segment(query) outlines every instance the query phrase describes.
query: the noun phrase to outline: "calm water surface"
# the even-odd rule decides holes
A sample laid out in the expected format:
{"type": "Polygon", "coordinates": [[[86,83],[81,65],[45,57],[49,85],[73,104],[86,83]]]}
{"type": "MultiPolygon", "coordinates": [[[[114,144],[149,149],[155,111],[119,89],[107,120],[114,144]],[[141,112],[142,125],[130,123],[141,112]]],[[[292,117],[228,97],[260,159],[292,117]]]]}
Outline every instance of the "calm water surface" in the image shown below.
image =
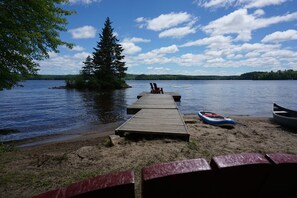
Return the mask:
{"type": "MultiPolygon", "coordinates": [[[[64,81],[25,81],[24,87],[20,87],[10,90],[0,91],[0,131],[4,129],[11,129],[19,131],[17,132],[0,136],[0,141],[18,140],[40,136],[77,130],[84,127],[92,125],[104,124],[113,122],[124,121],[130,117],[126,112],[126,107],[136,101],[136,96],[141,92],[150,90],[149,81],[127,81],[132,88],[107,92],[90,92],[60,89],[48,89],[51,87],[64,85],[64,81]]],[[[154,81],[166,91],[171,91],[180,93],[182,97],[181,101],[178,105],[182,113],[196,113],[200,110],[207,110],[216,112],[225,115],[239,115],[262,116],[270,117],[271,113],[272,103],[275,102],[293,109],[297,109],[297,81],[154,81]]]]}

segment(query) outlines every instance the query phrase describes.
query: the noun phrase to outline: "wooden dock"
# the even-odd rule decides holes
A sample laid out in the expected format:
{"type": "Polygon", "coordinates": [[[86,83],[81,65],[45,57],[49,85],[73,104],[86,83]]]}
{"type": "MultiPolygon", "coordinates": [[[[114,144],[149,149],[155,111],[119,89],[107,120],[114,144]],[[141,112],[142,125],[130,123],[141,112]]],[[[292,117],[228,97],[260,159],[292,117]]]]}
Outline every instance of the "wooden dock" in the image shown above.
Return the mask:
{"type": "Polygon", "coordinates": [[[145,94],[137,101],[133,104],[127,108],[127,112],[136,113],[127,121],[115,130],[115,134],[122,136],[127,133],[145,134],[154,135],[159,135],[177,137],[189,141],[189,134],[187,128],[179,111],[176,105],[172,96],[167,94],[145,94]]]}
{"type": "MultiPolygon", "coordinates": [[[[169,95],[171,95],[173,97],[174,101],[179,102],[180,102],[181,98],[181,95],[175,92],[164,92],[164,94],[169,95]]],[[[145,95],[149,95],[152,93],[148,92],[141,92],[138,96],[137,94],[137,99],[138,99],[145,95]]]]}
{"type": "Polygon", "coordinates": [[[127,107],[127,113],[130,114],[134,114],[138,112],[139,110],[144,109],[177,109],[177,106],[172,96],[167,94],[145,94],[140,98],[133,104],[127,107]]]}

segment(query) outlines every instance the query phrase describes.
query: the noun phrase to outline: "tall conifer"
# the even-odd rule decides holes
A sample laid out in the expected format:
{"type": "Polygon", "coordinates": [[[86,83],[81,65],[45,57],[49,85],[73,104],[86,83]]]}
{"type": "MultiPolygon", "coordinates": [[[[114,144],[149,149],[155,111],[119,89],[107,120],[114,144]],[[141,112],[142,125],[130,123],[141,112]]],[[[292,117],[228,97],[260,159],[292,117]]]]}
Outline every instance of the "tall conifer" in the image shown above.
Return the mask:
{"type": "Polygon", "coordinates": [[[112,87],[117,88],[121,86],[121,83],[124,83],[123,79],[125,76],[125,72],[127,69],[123,60],[124,56],[121,54],[123,50],[122,45],[118,44],[119,40],[118,40],[113,32],[113,28],[112,28],[110,19],[107,17],[101,34],[99,34],[100,40],[97,44],[97,48],[94,48],[95,52],[94,51],[93,56],[94,74],[102,88],[107,88],[112,87]]]}

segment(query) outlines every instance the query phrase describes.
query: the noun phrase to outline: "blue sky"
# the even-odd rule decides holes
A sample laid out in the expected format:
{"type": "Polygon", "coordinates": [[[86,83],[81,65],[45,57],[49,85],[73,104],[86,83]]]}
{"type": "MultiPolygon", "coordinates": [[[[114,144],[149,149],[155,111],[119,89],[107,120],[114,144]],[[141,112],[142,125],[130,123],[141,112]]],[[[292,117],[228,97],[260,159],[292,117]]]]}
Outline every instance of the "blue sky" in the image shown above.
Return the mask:
{"type": "Polygon", "coordinates": [[[78,74],[86,57],[91,54],[96,46],[105,21],[108,16],[112,22],[112,26],[117,37],[124,48],[125,61],[128,68],[127,73],[136,74],[174,74],[197,75],[237,75],[247,72],[292,69],[297,70],[297,0],[149,0],[70,0],[69,5],[62,5],[66,9],[78,12],[68,17],[68,31],[60,33],[61,39],[77,45],[71,50],[60,46],[60,53],[50,53],[50,58],[40,62],[40,74],[78,74]]]}

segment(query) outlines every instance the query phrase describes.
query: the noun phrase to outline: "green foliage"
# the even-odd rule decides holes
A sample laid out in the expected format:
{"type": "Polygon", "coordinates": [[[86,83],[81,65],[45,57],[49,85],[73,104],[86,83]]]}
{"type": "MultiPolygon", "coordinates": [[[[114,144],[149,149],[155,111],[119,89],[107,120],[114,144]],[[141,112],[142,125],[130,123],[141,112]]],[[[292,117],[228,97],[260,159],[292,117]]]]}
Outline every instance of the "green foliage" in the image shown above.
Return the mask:
{"type": "Polygon", "coordinates": [[[291,70],[285,70],[283,71],[279,70],[275,72],[271,71],[269,72],[252,72],[243,74],[239,77],[240,79],[253,80],[297,80],[297,71],[291,70]]]}
{"type": "MultiPolygon", "coordinates": [[[[151,75],[139,74],[141,75],[135,74],[126,74],[125,78],[123,79],[128,80],[297,80],[297,71],[291,70],[283,70],[285,71],[271,72],[253,72],[245,73],[239,76],[197,76],[175,75],[151,75]]],[[[73,79],[79,76],[77,75],[35,75],[29,78],[32,80],[67,80],[65,79],[71,80],[75,80],[73,79]]]]}
{"type": "Polygon", "coordinates": [[[178,75],[170,75],[166,74],[160,75],[147,75],[143,74],[139,75],[127,74],[126,79],[127,80],[233,80],[238,79],[238,76],[196,76],[178,75]]]}
{"type": "Polygon", "coordinates": [[[127,67],[125,67],[125,62],[121,61],[125,58],[122,54],[123,50],[122,46],[117,42],[119,41],[116,37],[113,32],[113,28],[111,27],[111,23],[109,18],[107,18],[104,25],[102,32],[99,36],[100,40],[97,44],[97,48],[94,48],[93,57],[88,56],[85,61],[83,67],[81,71],[81,75],[75,78],[74,81],[66,81],[67,87],[82,89],[116,89],[121,88],[126,84],[124,80],[126,73],[127,67]]]}
{"type": "Polygon", "coordinates": [[[127,74],[126,79],[127,80],[297,80],[297,71],[292,70],[288,70],[280,71],[281,70],[274,72],[273,71],[267,72],[253,72],[245,73],[239,76],[198,76],[176,75],[165,75],[167,74],[159,75],[147,75],[143,74],[139,75],[131,74],[127,74]]]}
{"type": "Polygon", "coordinates": [[[4,153],[11,152],[16,150],[16,147],[13,145],[7,144],[3,144],[5,143],[0,142],[0,155],[4,153]]]}
{"type": "Polygon", "coordinates": [[[36,74],[38,69],[38,61],[49,57],[48,52],[53,51],[58,52],[57,48],[62,44],[72,48],[72,44],[60,40],[59,35],[59,31],[66,31],[66,27],[67,21],[65,16],[72,14],[72,11],[65,10],[57,5],[68,2],[68,0],[1,0],[0,5],[0,76],[0,89],[7,89],[11,88],[19,82],[31,76],[31,74],[36,74]]]}
{"type": "Polygon", "coordinates": [[[76,77],[78,75],[33,75],[28,79],[31,80],[68,80],[76,77]]]}

